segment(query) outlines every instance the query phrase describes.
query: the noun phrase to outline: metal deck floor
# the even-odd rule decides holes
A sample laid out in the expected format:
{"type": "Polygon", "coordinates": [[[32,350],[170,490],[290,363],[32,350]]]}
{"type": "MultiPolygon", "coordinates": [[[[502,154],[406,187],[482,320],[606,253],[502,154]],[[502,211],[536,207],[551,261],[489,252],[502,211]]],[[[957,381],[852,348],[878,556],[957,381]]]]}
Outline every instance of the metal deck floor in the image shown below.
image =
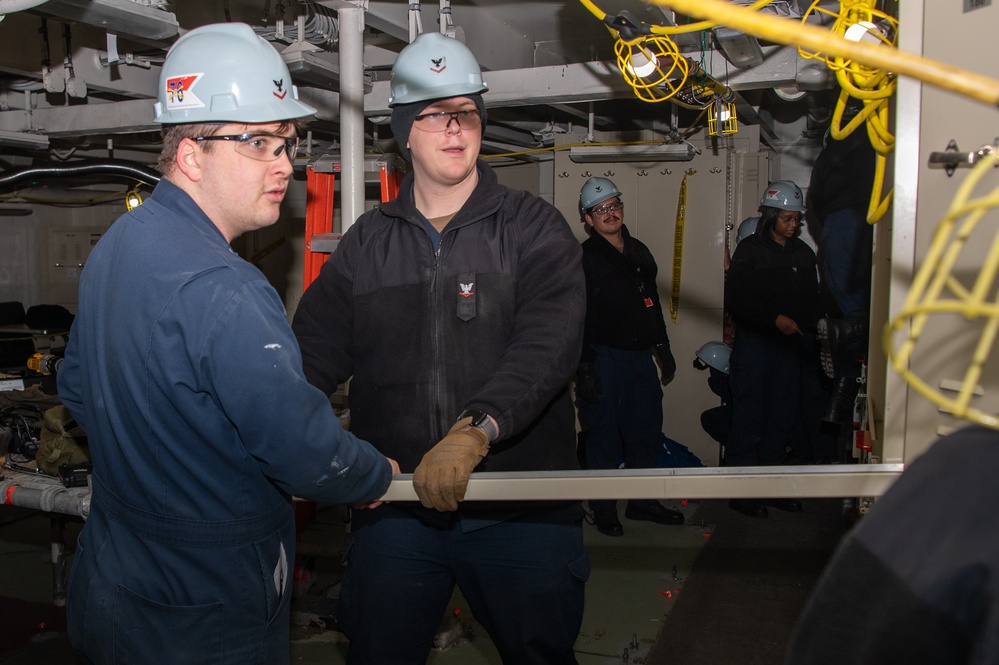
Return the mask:
{"type": "MultiPolygon", "coordinates": [[[[620,511],[625,533],[620,539],[603,536],[591,524],[584,525],[585,540],[594,567],[586,591],[586,612],[576,648],[579,665],[631,663],[683,665],[740,664],[780,665],[794,622],[828,556],[846,529],[839,500],[810,500],[804,513],[790,514],[772,510],[769,520],[755,520],[732,512],[721,499],[698,502],[663,502],[687,515],[687,525],[669,526],[626,520],[620,511]]],[[[53,607],[48,518],[38,512],[7,507],[0,511],[0,624],[5,637],[0,642],[0,662],[15,665],[72,665],[75,660],[66,640],[64,610],[53,607]]],[[[483,629],[474,622],[459,592],[451,601],[460,618],[438,636],[450,640],[446,648],[434,651],[427,662],[431,665],[500,665],[500,659],[483,629]]],[[[291,663],[337,665],[345,662],[345,638],[299,609],[293,613],[291,663]]],[[[308,591],[309,597],[336,597],[339,565],[334,559],[317,559],[315,584],[308,591]]],[[[321,526],[338,529],[339,511],[328,509],[316,516],[321,526]]],[[[71,524],[67,530],[70,549],[81,525],[71,524]]]]}

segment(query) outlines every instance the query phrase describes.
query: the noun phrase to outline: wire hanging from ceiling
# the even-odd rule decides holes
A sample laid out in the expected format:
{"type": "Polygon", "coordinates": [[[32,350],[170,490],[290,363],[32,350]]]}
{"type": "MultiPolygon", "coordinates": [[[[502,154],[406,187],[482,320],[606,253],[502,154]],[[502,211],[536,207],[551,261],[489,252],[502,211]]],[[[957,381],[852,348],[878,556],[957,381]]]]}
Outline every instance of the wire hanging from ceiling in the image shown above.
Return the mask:
{"type": "MultiPolygon", "coordinates": [[[[330,51],[338,41],[339,33],[337,19],[333,10],[317,3],[313,0],[298,0],[304,11],[305,17],[304,28],[300,36],[299,31],[299,21],[285,22],[281,31],[285,40],[303,41],[330,51]]],[[[274,26],[258,26],[253,28],[257,35],[269,41],[274,41],[278,39],[278,28],[274,26]]]]}

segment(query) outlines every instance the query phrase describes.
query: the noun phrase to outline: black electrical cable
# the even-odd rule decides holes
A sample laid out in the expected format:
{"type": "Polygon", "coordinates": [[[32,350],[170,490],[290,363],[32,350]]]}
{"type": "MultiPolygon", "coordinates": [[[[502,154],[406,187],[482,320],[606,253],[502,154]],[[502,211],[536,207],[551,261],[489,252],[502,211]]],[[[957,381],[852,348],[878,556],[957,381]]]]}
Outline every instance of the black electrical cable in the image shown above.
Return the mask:
{"type": "Polygon", "coordinates": [[[158,183],[162,176],[159,172],[143,164],[126,160],[81,160],[77,162],[43,164],[0,173],[0,193],[46,180],[61,178],[74,178],[90,176],[98,176],[136,181],[154,187],[158,183]]]}

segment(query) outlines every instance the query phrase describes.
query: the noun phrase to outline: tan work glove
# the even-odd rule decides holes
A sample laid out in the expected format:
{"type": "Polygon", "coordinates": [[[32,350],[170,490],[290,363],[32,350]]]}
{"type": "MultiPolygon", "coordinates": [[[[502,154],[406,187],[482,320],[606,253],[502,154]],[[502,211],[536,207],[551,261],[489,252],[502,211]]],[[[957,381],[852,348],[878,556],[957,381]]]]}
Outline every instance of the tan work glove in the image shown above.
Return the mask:
{"type": "Polygon", "coordinates": [[[489,450],[489,439],[484,431],[470,425],[472,419],[468,417],[458,421],[444,438],[425,454],[414,472],[413,481],[415,490],[423,506],[444,512],[457,510],[458,504],[464,497],[470,474],[489,450]]]}

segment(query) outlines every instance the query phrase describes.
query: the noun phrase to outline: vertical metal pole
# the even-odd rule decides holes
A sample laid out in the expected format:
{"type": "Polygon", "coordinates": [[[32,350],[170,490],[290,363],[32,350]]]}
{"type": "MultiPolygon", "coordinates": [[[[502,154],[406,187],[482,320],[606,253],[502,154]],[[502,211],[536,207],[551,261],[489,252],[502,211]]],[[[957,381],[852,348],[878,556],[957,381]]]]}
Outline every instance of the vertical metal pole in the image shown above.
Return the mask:
{"type": "Polygon", "coordinates": [[[364,109],[363,50],[364,11],[361,7],[347,5],[338,9],[340,36],[340,118],[342,175],[341,188],[342,211],[341,232],[345,232],[364,211],[365,192],[364,157],[364,109]]]}

